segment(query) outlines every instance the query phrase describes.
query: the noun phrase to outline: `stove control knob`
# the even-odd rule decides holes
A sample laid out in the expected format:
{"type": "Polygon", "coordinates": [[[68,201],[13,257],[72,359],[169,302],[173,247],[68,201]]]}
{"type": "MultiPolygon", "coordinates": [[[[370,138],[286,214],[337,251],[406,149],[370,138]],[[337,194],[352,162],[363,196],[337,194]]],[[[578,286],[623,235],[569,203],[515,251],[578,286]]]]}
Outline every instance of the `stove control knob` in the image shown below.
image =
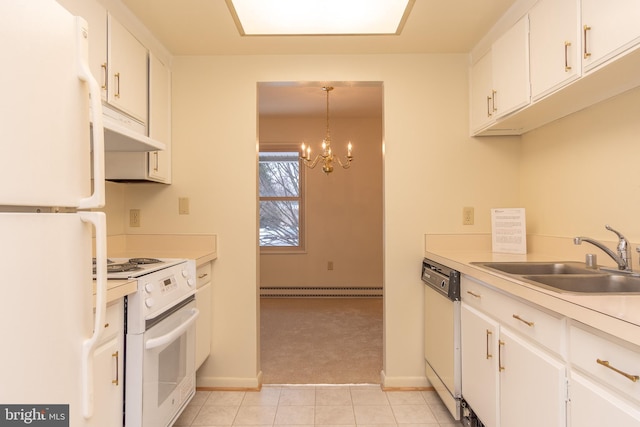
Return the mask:
{"type": "Polygon", "coordinates": [[[185,269],[186,270],[182,270],[182,273],[181,271],[183,277],[186,278],[189,276],[189,271],[185,269]]]}
{"type": "Polygon", "coordinates": [[[188,280],[187,278],[187,283],[189,287],[193,287],[195,285],[196,281],[194,279],[190,278],[188,280]]]}
{"type": "Polygon", "coordinates": [[[145,299],[145,305],[149,308],[150,308],[155,304],[155,300],[152,298],[149,298],[145,299]]]}
{"type": "Polygon", "coordinates": [[[148,293],[152,293],[155,288],[154,284],[152,283],[146,283],[144,287],[145,291],[148,293]]]}

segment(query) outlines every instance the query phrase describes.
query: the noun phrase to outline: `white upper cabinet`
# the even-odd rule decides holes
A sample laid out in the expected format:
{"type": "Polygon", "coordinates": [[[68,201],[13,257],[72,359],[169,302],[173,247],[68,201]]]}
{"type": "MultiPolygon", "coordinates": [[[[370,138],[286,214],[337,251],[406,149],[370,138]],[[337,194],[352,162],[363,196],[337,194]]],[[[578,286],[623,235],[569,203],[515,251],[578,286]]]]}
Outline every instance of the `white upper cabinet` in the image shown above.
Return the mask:
{"type": "MultiPolygon", "coordinates": [[[[640,86],[640,75],[637,71],[640,65],[640,0],[543,0],[525,2],[521,5],[527,8],[527,14],[511,28],[499,36],[491,46],[493,91],[491,102],[495,110],[492,119],[479,126],[476,120],[480,102],[486,102],[486,95],[483,100],[475,99],[473,67],[471,71],[471,135],[520,135],[631,89],[640,86]]],[[[519,18],[504,15],[509,22],[519,18]]]]}
{"type": "Polygon", "coordinates": [[[471,97],[470,116],[472,132],[476,132],[484,128],[490,124],[495,120],[494,115],[492,72],[492,62],[491,53],[490,51],[471,67],[470,76],[470,87],[471,97]]]}
{"type": "Polygon", "coordinates": [[[579,77],[581,73],[581,37],[579,15],[579,0],[541,0],[529,11],[530,31],[531,91],[533,101],[547,95],[579,77]]]}
{"type": "Polygon", "coordinates": [[[171,76],[169,68],[154,55],[150,55],[149,62],[149,136],[154,139],[164,143],[166,147],[165,151],[148,152],[148,170],[149,178],[155,181],[166,183],[170,183],[171,179],[171,99],[170,95],[171,87],[171,76]]]}
{"type": "Polygon", "coordinates": [[[529,53],[529,19],[526,15],[492,44],[492,70],[494,91],[493,100],[497,118],[517,110],[529,104],[530,100],[529,53]]]}
{"type": "Polygon", "coordinates": [[[125,28],[109,14],[108,19],[108,76],[107,95],[108,103],[144,123],[147,121],[148,52],[146,48],[125,28]]]}
{"type": "Polygon", "coordinates": [[[605,2],[601,0],[582,0],[583,48],[583,65],[585,73],[640,42],[640,2],[636,0],[609,0],[605,2]]]}

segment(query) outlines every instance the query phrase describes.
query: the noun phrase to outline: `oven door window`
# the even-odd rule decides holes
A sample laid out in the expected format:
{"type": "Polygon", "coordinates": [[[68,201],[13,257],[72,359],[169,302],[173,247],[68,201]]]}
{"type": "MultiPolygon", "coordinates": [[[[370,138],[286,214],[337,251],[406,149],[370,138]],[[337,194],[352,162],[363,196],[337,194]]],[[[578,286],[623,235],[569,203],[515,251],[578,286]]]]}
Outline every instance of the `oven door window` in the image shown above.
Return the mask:
{"type": "Polygon", "coordinates": [[[193,393],[195,380],[195,319],[197,312],[194,301],[186,305],[149,329],[144,334],[144,360],[143,399],[144,403],[143,412],[144,426],[157,426],[161,420],[170,419],[193,393]]]}
{"type": "Polygon", "coordinates": [[[186,375],[187,366],[186,362],[187,354],[187,336],[183,334],[161,351],[158,355],[159,360],[158,367],[158,371],[156,375],[158,379],[158,397],[157,401],[158,407],[162,406],[165,400],[171,396],[178,385],[182,383],[186,375]]]}

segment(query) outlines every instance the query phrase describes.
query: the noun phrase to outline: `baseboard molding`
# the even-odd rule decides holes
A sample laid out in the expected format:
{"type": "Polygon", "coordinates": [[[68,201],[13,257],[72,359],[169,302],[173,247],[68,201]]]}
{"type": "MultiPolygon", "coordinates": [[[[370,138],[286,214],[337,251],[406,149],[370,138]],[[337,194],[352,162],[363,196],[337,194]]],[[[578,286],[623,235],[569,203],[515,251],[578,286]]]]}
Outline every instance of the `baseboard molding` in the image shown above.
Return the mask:
{"type": "Polygon", "coordinates": [[[405,376],[387,376],[383,369],[381,372],[381,386],[383,390],[399,390],[404,389],[429,390],[433,389],[432,385],[425,376],[417,376],[413,377],[405,376]]]}
{"type": "Polygon", "coordinates": [[[260,287],[260,297],[275,297],[279,298],[294,297],[331,297],[342,298],[355,297],[359,298],[368,297],[383,297],[383,287],[260,287]]]}
{"type": "Polygon", "coordinates": [[[210,377],[196,376],[196,388],[204,390],[260,390],[262,383],[262,378],[261,373],[256,377],[239,378],[237,377],[210,377]]]}

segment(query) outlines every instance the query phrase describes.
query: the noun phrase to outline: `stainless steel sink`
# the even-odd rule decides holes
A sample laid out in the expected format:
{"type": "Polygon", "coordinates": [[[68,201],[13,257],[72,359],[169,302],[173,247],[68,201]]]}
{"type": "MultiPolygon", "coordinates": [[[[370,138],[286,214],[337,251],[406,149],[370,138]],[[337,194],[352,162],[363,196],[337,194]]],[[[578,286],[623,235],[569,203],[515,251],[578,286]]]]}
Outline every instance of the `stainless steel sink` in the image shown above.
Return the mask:
{"type": "Polygon", "coordinates": [[[472,264],[488,269],[493,270],[513,276],[536,286],[563,293],[590,294],[640,294],[640,276],[633,274],[616,273],[598,269],[588,269],[584,263],[569,261],[565,262],[473,262],[472,264]]]}
{"type": "Polygon", "coordinates": [[[472,264],[499,271],[505,273],[522,276],[525,275],[548,275],[583,274],[598,274],[598,270],[586,268],[585,263],[573,262],[480,262],[472,264]]]}
{"type": "Polygon", "coordinates": [[[560,274],[558,275],[539,275],[523,276],[523,279],[539,284],[547,288],[561,292],[599,294],[640,294],[640,277],[620,274],[588,274],[566,275],[560,274]]]}

